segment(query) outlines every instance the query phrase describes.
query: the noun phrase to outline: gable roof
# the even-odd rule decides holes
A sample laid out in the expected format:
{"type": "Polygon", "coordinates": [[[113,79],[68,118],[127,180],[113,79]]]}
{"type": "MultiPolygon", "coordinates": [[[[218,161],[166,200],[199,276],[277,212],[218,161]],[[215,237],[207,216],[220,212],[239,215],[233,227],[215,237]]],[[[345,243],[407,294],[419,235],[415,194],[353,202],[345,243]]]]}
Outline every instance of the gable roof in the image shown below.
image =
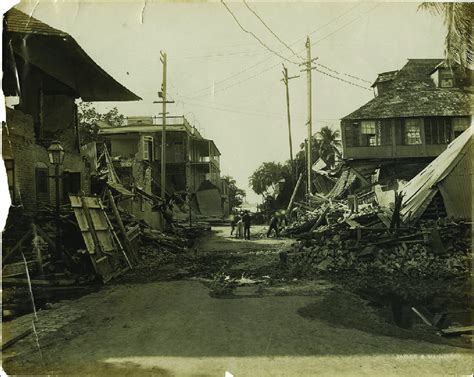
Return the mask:
{"type": "Polygon", "coordinates": [[[410,59],[400,71],[392,71],[381,74],[373,85],[377,84],[379,79],[383,82],[391,80],[388,89],[352,113],[342,118],[346,120],[391,118],[425,116],[467,116],[473,114],[473,96],[468,92],[459,88],[440,88],[436,87],[430,75],[444,59],[410,59]]]}
{"type": "Polygon", "coordinates": [[[71,89],[85,101],[131,101],[140,100],[141,98],[119,83],[97,64],[68,33],[54,28],[12,7],[4,16],[4,37],[6,41],[5,45],[10,47],[11,54],[4,54],[4,69],[5,81],[3,85],[4,91],[10,95],[18,95],[19,89],[14,86],[10,87],[5,83],[16,83],[16,71],[21,68],[16,67],[16,56],[37,67],[49,76],[53,77],[71,89]]]}
{"type": "Polygon", "coordinates": [[[385,82],[391,81],[395,78],[396,74],[400,71],[396,70],[395,71],[391,71],[380,73],[379,73],[377,78],[375,82],[371,85],[371,87],[375,87],[377,84],[385,82]]]}

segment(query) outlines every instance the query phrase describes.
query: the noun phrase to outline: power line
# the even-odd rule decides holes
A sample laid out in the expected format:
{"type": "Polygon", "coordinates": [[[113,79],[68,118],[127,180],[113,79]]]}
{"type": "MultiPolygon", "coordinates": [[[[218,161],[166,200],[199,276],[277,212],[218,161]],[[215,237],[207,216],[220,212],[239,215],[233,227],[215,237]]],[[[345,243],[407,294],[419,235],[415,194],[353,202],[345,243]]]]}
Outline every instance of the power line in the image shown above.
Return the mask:
{"type": "Polygon", "coordinates": [[[226,53],[217,53],[205,55],[186,56],[181,59],[189,59],[204,58],[223,57],[230,56],[255,54],[262,53],[266,53],[260,49],[257,50],[251,50],[234,52],[226,53]]]}
{"type": "Polygon", "coordinates": [[[284,60],[290,63],[295,64],[299,64],[298,62],[292,61],[288,59],[279,53],[272,49],[266,44],[254,33],[244,28],[238,20],[234,14],[223,0],[221,0],[221,2],[230,14],[241,29],[243,31],[248,34],[249,34],[255,38],[259,43],[269,51],[284,60]]]}
{"type": "Polygon", "coordinates": [[[316,71],[323,74],[335,79],[360,88],[371,91],[371,89],[363,86],[338,77],[330,74],[326,72],[317,69],[313,69],[316,71]]]}
{"type": "MultiPolygon", "coordinates": [[[[204,88],[195,91],[190,94],[196,94],[211,88],[215,85],[228,81],[235,77],[240,75],[266,62],[271,59],[272,56],[270,56],[240,71],[214,83],[214,85],[208,86],[204,88]]],[[[332,19],[327,23],[317,28],[309,33],[310,35],[314,33],[323,29],[332,23],[337,21],[344,16],[360,5],[360,3],[358,3],[353,6],[344,12],[332,19]]],[[[292,43],[292,45],[297,43],[306,38],[306,36],[299,39],[292,43]]]]}
{"type": "MultiPolygon", "coordinates": [[[[286,114],[270,113],[265,113],[249,111],[236,110],[231,108],[226,108],[214,106],[209,106],[201,104],[186,101],[182,103],[184,103],[193,106],[207,108],[227,112],[237,113],[247,115],[251,115],[267,117],[275,117],[279,118],[286,117],[286,114]]],[[[322,118],[314,121],[321,123],[329,124],[333,124],[334,122],[327,121],[322,118]]],[[[298,116],[294,117],[302,120],[306,119],[302,116],[298,116]]],[[[337,121],[339,119],[333,119],[337,121]]]]}
{"type": "Polygon", "coordinates": [[[289,50],[293,53],[292,54],[297,56],[304,60],[304,59],[301,55],[297,53],[286,43],[268,26],[265,22],[256,12],[256,11],[251,8],[245,0],[243,0],[243,2],[248,9],[252,12],[265,27],[277,40],[289,50]]]}
{"type": "MultiPolygon", "coordinates": [[[[215,85],[228,81],[235,77],[240,75],[266,62],[271,59],[272,56],[270,56],[240,71],[214,83],[214,85],[208,86],[204,88],[195,91],[190,94],[196,94],[211,88],[215,85]]],[[[337,21],[344,16],[360,5],[360,3],[358,3],[353,6],[344,12],[332,19],[327,23],[317,28],[308,34],[310,35],[316,32],[321,30],[332,23],[337,21]]],[[[299,39],[291,44],[294,45],[307,37],[305,37],[299,39]]]]}
{"type": "Polygon", "coordinates": [[[314,41],[312,45],[313,46],[318,43],[319,43],[324,40],[341,30],[346,27],[350,25],[359,19],[372,11],[376,8],[382,4],[378,3],[373,7],[360,15],[354,19],[353,19],[339,28],[335,30],[331,33],[318,40],[314,41]]]}
{"type": "Polygon", "coordinates": [[[342,75],[341,74],[351,78],[359,80],[367,83],[372,84],[372,82],[362,78],[349,74],[343,72],[339,72],[325,65],[319,63],[315,63],[315,65],[317,65],[327,70],[337,74],[340,75],[342,75]]]}
{"type": "MultiPolygon", "coordinates": [[[[198,90],[191,93],[196,94],[211,88],[217,84],[222,84],[220,83],[226,82],[266,62],[271,59],[272,55],[248,67],[243,70],[216,82],[212,85],[198,90]]],[[[363,16],[370,12],[381,4],[378,4],[357,17],[334,31],[313,43],[312,42],[312,46],[318,43],[339,31],[348,26],[359,19],[363,16]]],[[[217,91],[225,90],[240,84],[258,76],[274,68],[280,64],[278,63],[262,71],[238,82],[230,85],[217,91]]],[[[343,17],[345,15],[349,13],[358,6],[361,4],[359,3],[350,8],[327,23],[316,29],[311,32],[310,35],[320,30],[343,17]]],[[[291,44],[294,44],[307,37],[303,37],[291,44]]]]}
{"type": "MultiPolygon", "coordinates": [[[[344,12],[332,19],[327,23],[317,28],[309,33],[307,35],[311,35],[323,29],[327,26],[340,19],[344,16],[352,11],[352,10],[361,5],[361,2],[359,2],[344,12]]],[[[306,39],[307,36],[305,36],[301,38],[292,43],[292,45],[293,45],[306,39]]],[[[303,51],[304,49],[300,50],[303,51]]]]}
{"type": "MultiPolygon", "coordinates": [[[[195,106],[210,107],[223,106],[227,109],[220,107],[217,108],[224,110],[230,109],[234,112],[239,112],[239,110],[240,109],[244,109],[240,111],[242,113],[259,115],[278,116],[286,116],[285,114],[277,113],[267,113],[254,111],[250,110],[245,110],[244,106],[237,106],[224,103],[217,103],[200,99],[197,99],[183,95],[179,94],[178,92],[174,92],[175,96],[182,98],[178,101],[184,105],[186,104],[195,106]],[[199,104],[194,103],[198,102],[199,104]]],[[[318,122],[327,123],[333,123],[330,121],[338,121],[340,118],[318,118],[318,122]]],[[[296,116],[296,118],[304,120],[304,117],[302,116],[296,116]]]]}

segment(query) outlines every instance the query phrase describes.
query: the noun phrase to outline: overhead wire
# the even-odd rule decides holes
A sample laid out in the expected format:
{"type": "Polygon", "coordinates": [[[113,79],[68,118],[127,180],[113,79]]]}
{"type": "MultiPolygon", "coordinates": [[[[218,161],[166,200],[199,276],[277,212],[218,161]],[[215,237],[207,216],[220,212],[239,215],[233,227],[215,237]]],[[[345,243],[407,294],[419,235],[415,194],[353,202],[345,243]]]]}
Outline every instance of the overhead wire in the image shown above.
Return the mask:
{"type": "MultiPolygon", "coordinates": [[[[242,114],[247,115],[253,115],[258,116],[269,117],[286,118],[287,114],[271,113],[264,113],[251,111],[239,110],[234,109],[215,106],[210,106],[197,103],[190,102],[185,100],[184,103],[190,105],[188,106],[193,106],[207,108],[222,111],[242,114]]],[[[335,123],[321,118],[317,119],[314,121],[321,123],[330,124],[335,123]]],[[[302,116],[295,116],[294,118],[304,121],[306,118],[302,116]]],[[[338,119],[332,119],[337,120],[338,119]]]]}
{"type": "Polygon", "coordinates": [[[276,55],[282,59],[292,64],[299,64],[298,62],[290,60],[276,51],[271,48],[264,42],[254,33],[244,28],[242,24],[240,23],[235,15],[223,0],[219,0],[224,6],[241,29],[241,30],[255,38],[262,46],[272,53],[276,55]]]}
{"type": "MultiPolygon", "coordinates": [[[[194,91],[190,94],[196,94],[211,88],[217,84],[222,84],[220,83],[226,82],[266,62],[272,58],[271,54],[270,56],[240,71],[214,83],[214,85],[208,86],[204,88],[194,91]]],[[[344,16],[360,5],[360,3],[358,3],[353,6],[344,12],[332,19],[327,23],[317,28],[308,34],[311,35],[318,31],[323,29],[332,23],[337,21],[344,16]]],[[[294,45],[307,37],[302,37],[304,38],[300,38],[291,44],[294,45]]],[[[276,66],[275,64],[272,68],[276,66]]]]}
{"type": "Polygon", "coordinates": [[[257,18],[273,36],[283,45],[295,56],[297,56],[304,60],[304,57],[301,56],[301,54],[297,53],[272,30],[267,24],[258,14],[255,10],[251,8],[245,0],[243,0],[243,2],[250,12],[252,12],[257,18]]]}
{"type": "Polygon", "coordinates": [[[316,69],[314,69],[315,71],[323,74],[335,79],[346,83],[353,86],[361,88],[367,90],[371,91],[372,89],[363,86],[352,82],[338,77],[330,74],[326,72],[316,69]]]}
{"type": "Polygon", "coordinates": [[[368,80],[364,79],[354,75],[345,73],[343,72],[339,72],[325,65],[318,63],[316,63],[314,64],[331,72],[335,73],[339,75],[344,75],[348,77],[362,81],[367,83],[372,84],[372,82],[368,80]]]}
{"type": "Polygon", "coordinates": [[[311,46],[313,46],[318,43],[328,38],[344,28],[350,25],[364,16],[374,10],[379,6],[382,4],[380,3],[376,4],[376,5],[365,12],[360,14],[359,16],[354,19],[343,25],[339,28],[312,43],[311,46]]]}
{"type": "MultiPolygon", "coordinates": [[[[243,70],[216,82],[212,85],[192,92],[191,94],[197,94],[208,89],[212,88],[216,85],[221,84],[230,80],[266,62],[271,59],[272,55],[248,67],[243,70]]],[[[368,10],[357,17],[336,30],[326,35],[315,42],[312,43],[312,46],[318,43],[332,35],[337,32],[348,26],[359,19],[363,16],[370,12],[381,4],[377,4],[377,5],[368,10]]],[[[260,72],[229,86],[213,91],[213,93],[220,91],[225,90],[240,84],[258,76],[274,68],[281,63],[277,63],[260,72]]],[[[345,15],[349,13],[358,6],[361,4],[357,2],[357,4],[353,6],[333,19],[327,23],[309,33],[310,35],[320,30],[343,17],[345,15]]],[[[294,44],[307,37],[303,37],[291,44],[294,44]]],[[[368,80],[362,79],[366,81],[368,80]]],[[[196,98],[200,96],[196,96],[196,98]]]]}

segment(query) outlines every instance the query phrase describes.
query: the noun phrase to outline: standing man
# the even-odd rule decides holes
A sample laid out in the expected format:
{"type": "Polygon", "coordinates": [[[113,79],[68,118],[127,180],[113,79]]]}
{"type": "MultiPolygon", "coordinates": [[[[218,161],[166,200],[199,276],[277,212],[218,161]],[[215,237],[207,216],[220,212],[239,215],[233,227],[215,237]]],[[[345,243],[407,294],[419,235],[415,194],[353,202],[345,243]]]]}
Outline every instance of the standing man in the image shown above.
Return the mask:
{"type": "Polygon", "coordinates": [[[272,217],[270,221],[270,225],[267,234],[267,238],[269,238],[272,230],[275,230],[276,236],[277,238],[279,235],[279,217],[277,214],[277,212],[275,212],[272,217]]]}
{"type": "Polygon", "coordinates": [[[244,239],[250,240],[250,234],[251,220],[251,216],[248,210],[246,210],[242,218],[243,223],[244,227],[244,239]]]}
{"type": "Polygon", "coordinates": [[[238,211],[233,211],[233,212],[231,216],[231,229],[230,236],[232,236],[234,231],[236,228],[237,224],[240,219],[240,215],[239,215],[238,211]]]}

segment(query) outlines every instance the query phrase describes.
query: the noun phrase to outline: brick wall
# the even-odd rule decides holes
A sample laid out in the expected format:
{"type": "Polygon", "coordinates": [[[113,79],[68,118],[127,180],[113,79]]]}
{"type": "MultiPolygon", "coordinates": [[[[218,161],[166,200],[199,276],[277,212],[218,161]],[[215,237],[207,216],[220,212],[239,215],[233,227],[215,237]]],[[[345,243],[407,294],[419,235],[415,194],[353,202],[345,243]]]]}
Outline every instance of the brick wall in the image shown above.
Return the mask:
{"type": "MultiPolygon", "coordinates": [[[[50,176],[54,176],[54,169],[49,162],[47,149],[35,143],[35,139],[33,121],[32,117],[16,110],[7,109],[7,123],[8,133],[6,129],[2,133],[3,150],[5,154],[13,157],[15,166],[15,187],[17,204],[23,204],[24,209],[29,212],[33,212],[40,208],[40,202],[37,203],[36,180],[36,167],[48,167],[50,176]]],[[[64,163],[61,167],[60,174],[64,171],[77,172],[81,172],[81,186],[85,193],[90,193],[90,172],[86,168],[83,160],[79,153],[73,152],[69,150],[65,156],[64,163]]],[[[54,179],[48,177],[48,187],[50,204],[54,206],[56,196],[54,179]]],[[[71,138],[75,137],[74,133],[67,133],[66,131],[65,135],[70,135],[60,142],[71,146],[71,138]]],[[[40,201],[44,204],[44,195],[38,195],[40,201]]],[[[61,202],[62,200],[62,184],[60,186],[61,202]]]]}

